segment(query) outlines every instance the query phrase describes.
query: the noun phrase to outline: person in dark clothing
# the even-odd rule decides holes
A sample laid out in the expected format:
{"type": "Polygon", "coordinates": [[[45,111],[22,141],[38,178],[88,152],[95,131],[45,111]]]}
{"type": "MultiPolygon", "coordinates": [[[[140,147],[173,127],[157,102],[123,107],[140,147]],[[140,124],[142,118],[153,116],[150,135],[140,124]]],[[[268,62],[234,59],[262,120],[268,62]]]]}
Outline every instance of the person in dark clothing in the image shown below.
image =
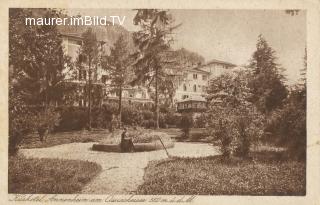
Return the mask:
{"type": "Polygon", "coordinates": [[[121,138],[120,147],[122,152],[133,152],[134,150],[134,146],[131,138],[130,137],[129,138],[127,134],[127,130],[125,127],[124,130],[122,134],[121,133],[121,138]]]}

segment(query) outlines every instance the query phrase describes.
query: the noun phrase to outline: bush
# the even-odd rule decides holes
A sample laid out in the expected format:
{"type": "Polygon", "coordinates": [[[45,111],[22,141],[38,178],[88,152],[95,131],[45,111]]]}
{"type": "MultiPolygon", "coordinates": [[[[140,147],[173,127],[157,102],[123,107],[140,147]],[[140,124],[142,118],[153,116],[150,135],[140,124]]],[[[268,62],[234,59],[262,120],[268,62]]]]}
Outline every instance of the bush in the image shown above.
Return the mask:
{"type": "Polygon", "coordinates": [[[207,117],[204,113],[200,113],[202,114],[196,116],[195,119],[195,125],[193,125],[197,128],[205,128],[207,123],[207,117]]]}
{"type": "Polygon", "coordinates": [[[171,112],[166,113],[164,117],[166,124],[170,127],[179,127],[179,126],[181,122],[181,114],[173,112],[174,111],[169,111],[171,112]]]}
{"type": "Polygon", "coordinates": [[[222,154],[227,158],[231,155],[234,155],[242,157],[246,157],[249,153],[250,145],[259,139],[263,133],[263,116],[255,107],[249,100],[252,94],[248,88],[247,73],[242,71],[238,72],[235,72],[231,74],[225,74],[214,79],[211,84],[208,91],[209,94],[208,99],[209,103],[208,120],[211,134],[220,144],[222,154]]]}
{"type": "Polygon", "coordinates": [[[46,135],[52,131],[53,131],[53,129],[59,125],[61,119],[60,116],[59,112],[53,108],[48,108],[48,109],[40,111],[34,116],[33,120],[34,126],[39,135],[39,138],[41,142],[44,140],[45,140],[46,135]]]}
{"type": "Polygon", "coordinates": [[[126,106],[122,108],[122,122],[127,125],[135,126],[137,125],[141,125],[143,118],[142,112],[140,110],[133,106],[126,106]]]}
{"type": "Polygon", "coordinates": [[[267,123],[265,131],[270,134],[267,139],[268,140],[279,145],[287,147],[287,153],[289,157],[294,158],[300,160],[306,160],[306,103],[305,90],[294,90],[290,95],[285,104],[282,108],[277,110],[273,112],[270,118],[267,123]]]}
{"type": "Polygon", "coordinates": [[[190,130],[193,126],[194,123],[192,114],[190,113],[185,113],[187,114],[183,114],[180,122],[180,126],[179,126],[181,129],[183,133],[183,138],[189,138],[190,134],[190,130]]]}
{"type": "Polygon", "coordinates": [[[143,127],[148,129],[155,128],[156,123],[155,120],[151,119],[149,120],[144,120],[142,123],[142,125],[143,127]]]}
{"type": "Polygon", "coordinates": [[[59,126],[54,130],[59,131],[68,131],[81,130],[85,128],[87,124],[87,118],[88,114],[87,113],[87,109],[84,107],[62,107],[58,110],[60,110],[61,120],[59,126]]]}

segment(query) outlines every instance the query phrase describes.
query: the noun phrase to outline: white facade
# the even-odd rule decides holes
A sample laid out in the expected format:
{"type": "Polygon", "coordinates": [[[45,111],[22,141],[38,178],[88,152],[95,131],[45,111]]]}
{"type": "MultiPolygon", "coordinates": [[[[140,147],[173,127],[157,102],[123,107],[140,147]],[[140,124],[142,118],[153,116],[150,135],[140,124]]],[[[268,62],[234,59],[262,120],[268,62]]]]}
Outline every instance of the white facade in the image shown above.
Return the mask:
{"type": "MultiPolygon", "coordinates": [[[[71,35],[62,35],[62,40],[63,40],[62,44],[65,52],[69,57],[70,55],[72,62],[76,62],[79,56],[79,50],[82,44],[82,38],[77,36],[71,35]]],[[[104,87],[106,99],[110,99],[117,100],[118,96],[116,92],[111,91],[110,82],[107,77],[109,73],[99,66],[92,69],[92,83],[105,84],[105,89],[104,87]]],[[[127,100],[131,102],[136,102],[134,101],[142,102],[146,102],[148,103],[152,101],[146,88],[142,87],[132,87],[128,86],[123,89],[122,96],[123,100],[127,100]]],[[[70,81],[74,83],[85,84],[89,79],[89,71],[87,66],[83,65],[81,69],[77,70],[74,77],[71,73],[70,74],[67,67],[65,70],[66,76],[66,80],[70,81]]],[[[84,99],[80,99],[79,105],[85,105],[86,103],[84,99]]],[[[83,88],[79,90],[84,91],[83,88]]],[[[102,46],[100,49],[103,50],[102,46]]],[[[101,42],[101,46],[103,45],[101,42]]],[[[84,98],[84,96],[81,97],[84,98]]]]}
{"type": "Polygon", "coordinates": [[[193,108],[197,103],[206,102],[205,97],[207,94],[206,90],[209,85],[210,80],[223,74],[228,72],[232,72],[233,68],[237,65],[221,61],[213,60],[204,65],[201,65],[195,68],[191,69],[186,69],[179,73],[176,77],[177,78],[176,83],[176,87],[177,87],[174,98],[174,102],[176,105],[178,110],[182,110],[186,108],[193,108]]]}
{"type": "Polygon", "coordinates": [[[185,69],[181,74],[177,76],[176,87],[177,87],[174,98],[174,103],[175,103],[188,98],[193,97],[201,98],[206,94],[206,90],[208,85],[208,81],[209,73],[201,70],[193,69],[185,69]]]}

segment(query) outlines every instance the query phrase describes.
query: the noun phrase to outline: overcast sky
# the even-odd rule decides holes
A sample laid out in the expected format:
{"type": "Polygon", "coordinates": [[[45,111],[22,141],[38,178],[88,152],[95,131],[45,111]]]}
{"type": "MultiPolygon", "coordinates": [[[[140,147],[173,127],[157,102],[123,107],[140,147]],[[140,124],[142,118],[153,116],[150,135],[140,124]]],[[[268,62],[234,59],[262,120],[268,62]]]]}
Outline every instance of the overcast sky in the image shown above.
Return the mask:
{"type": "MultiPolygon", "coordinates": [[[[293,84],[300,78],[299,71],[303,66],[304,49],[306,45],[306,13],[302,10],[298,15],[292,16],[287,14],[282,10],[170,10],[177,24],[183,23],[175,32],[175,42],[173,47],[177,49],[182,47],[200,54],[208,61],[215,59],[227,61],[239,65],[247,64],[251,56],[255,49],[258,35],[262,34],[270,45],[276,52],[278,58],[278,62],[286,69],[285,73],[289,84],[293,84]]],[[[83,10],[77,9],[73,9],[68,12],[73,15],[79,13],[83,15],[106,16],[114,15],[127,16],[123,26],[128,30],[134,31],[140,28],[133,25],[132,20],[137,12],[133,10],[99,9],[87,9],[83,10]]]]}

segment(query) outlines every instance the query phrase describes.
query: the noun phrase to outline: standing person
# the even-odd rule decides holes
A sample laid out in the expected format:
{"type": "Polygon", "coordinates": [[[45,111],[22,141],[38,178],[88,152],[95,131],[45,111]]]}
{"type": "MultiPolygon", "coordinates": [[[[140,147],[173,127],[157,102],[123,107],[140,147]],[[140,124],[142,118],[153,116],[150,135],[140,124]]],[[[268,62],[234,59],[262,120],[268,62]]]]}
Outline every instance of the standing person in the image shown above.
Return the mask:
{"type": "Polygon", "coordinates": [[[134,151],[134,147],[131,137],[130,138],[127,134],[127,128],[124,128],[124,130],[121,135],[121,139],[120,146],[122,152],[132,152],[134,151]]]}

